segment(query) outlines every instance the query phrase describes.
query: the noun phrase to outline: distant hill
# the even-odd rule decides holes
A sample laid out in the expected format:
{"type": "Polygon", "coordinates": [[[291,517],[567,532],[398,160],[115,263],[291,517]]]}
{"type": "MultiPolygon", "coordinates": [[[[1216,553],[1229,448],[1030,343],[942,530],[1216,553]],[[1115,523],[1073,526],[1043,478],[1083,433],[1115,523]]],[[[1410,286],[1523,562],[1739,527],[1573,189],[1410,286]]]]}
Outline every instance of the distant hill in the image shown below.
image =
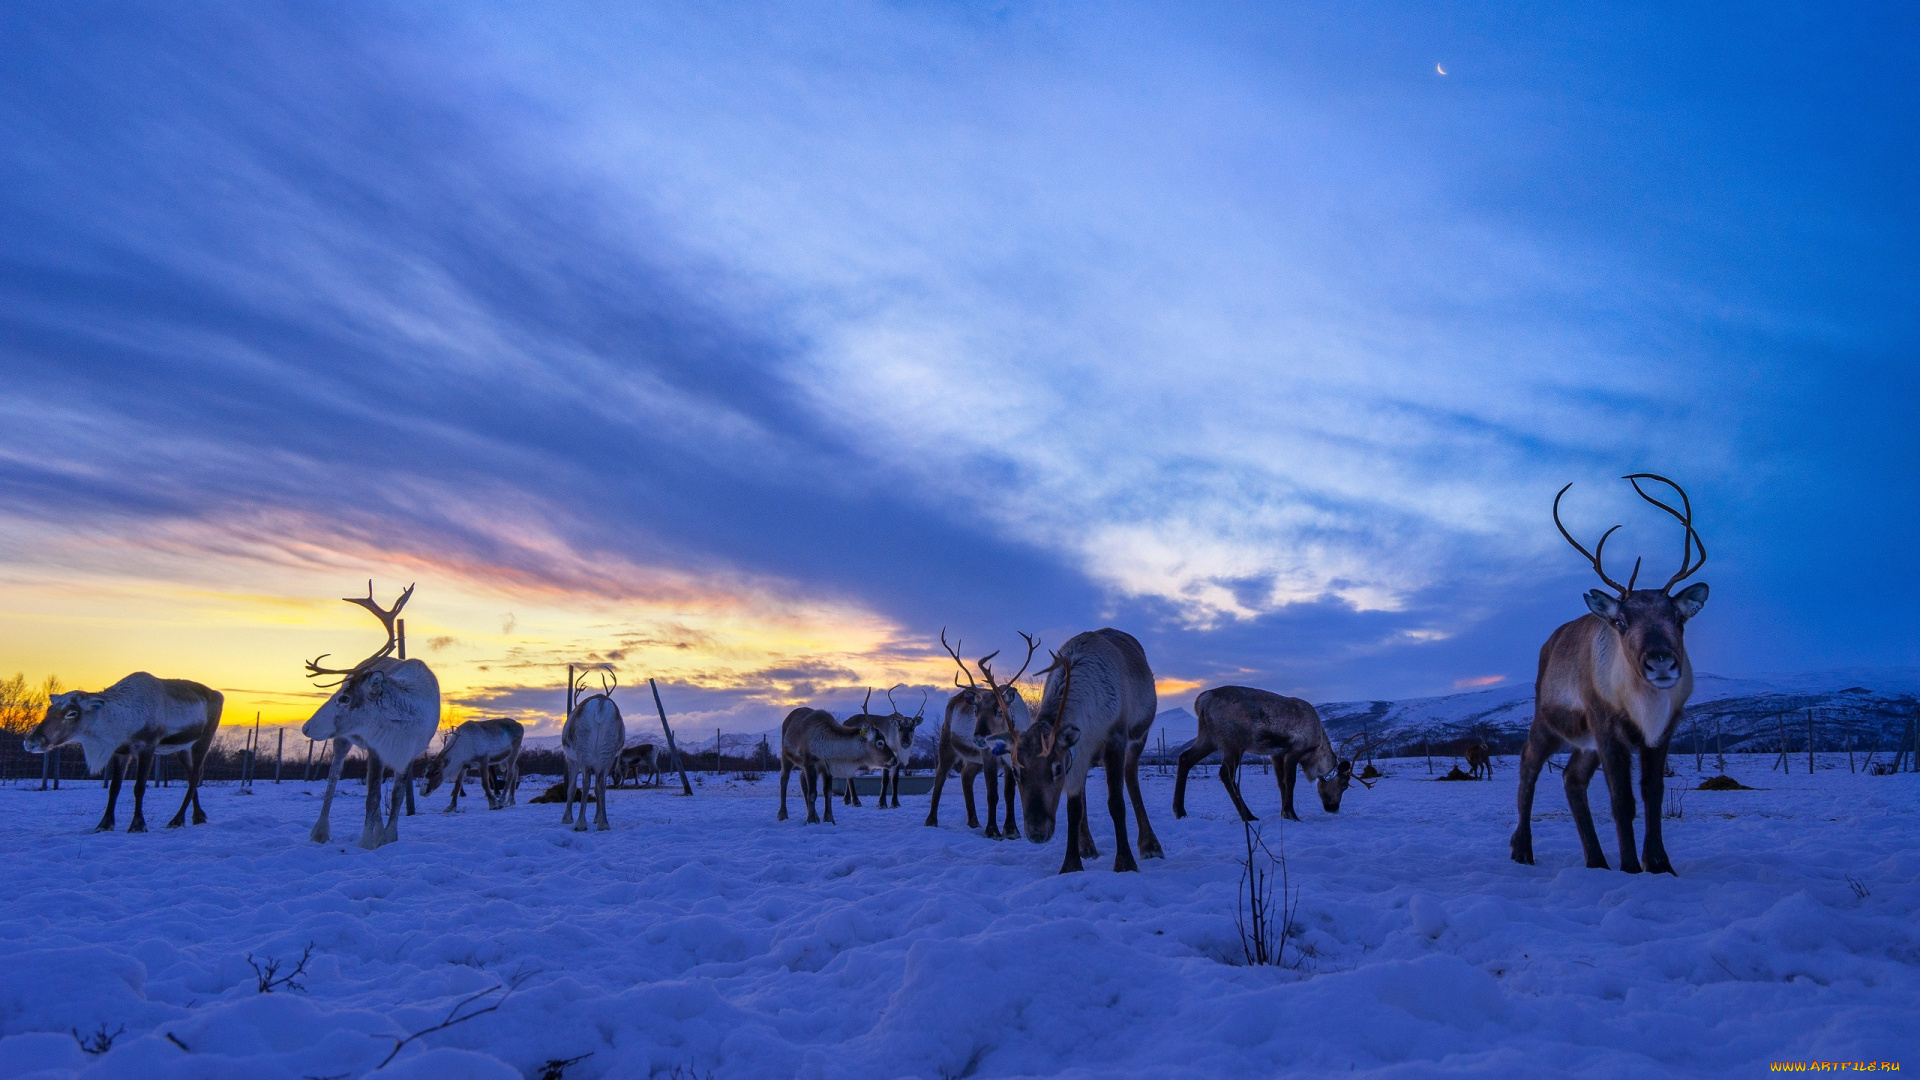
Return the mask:
{"type": "MultiPolygon", "coordinates": [[[[1891,750],[1920,711],[1920,669],[1845,669],[1743,680],[1697,673],[1695,691],[1671,746],[1677,751],[1691,752],[1696,731],[1709,753],[1719,737],[1728,753],[1777,750],[1783,733],[1789,748],[1805,748],[1807,709],[1814,710],[1816,747],[1822,750],[1869,749],[1891,750]]],[[[1325,702],[1314,705],[1335,741],[1363,733],[1386,743],[1385,753],[1418,754],[1423,741],[1437,744],[1473,734],[1484,738],[1500,753],[1517,753],[1533,716],[1533,687],[1530,681],[1479,691],[1414,699],[1325,702]]],[[[1147,754],[1157,755],[1163,744],[1171,754],[1197,735],[1197,719],[1187,708],[1175,707],[1158,713],[1147,754]]],[[[774,729],[723,735],[728,756],[751,754],[764,737],[777,756],[780,732],[774,729]]],[[[690,731],[678,737],[684,754],[712,754],[715,740],[711,732],[702,739],[690,731]]],[[[931,756],[939,729],[937,720],[921,724],[915,743],[916,756],[931,756]]],[[[629,724],[629,742],[664,742],[655,724],[629,724]]],[[[558,735],[527,737],[527,748],[558,749],[558,735]]]]}
{"type": "MultiPolygon", "coordinates": [[[[1821,750],[1892,748],[1920,712],[1920,673],[1908,668],[1879,671],[1848,670],[1762,679],[1733,679],[1704,674],[1696,675],[1696,688],[1671,746],[1691,753],[1696,735],[1708,752],[1722,739],[1726,751],[1775,751],[1783,737],[1790,748],[1805,748],[1808,710],[1813,710],[1815,744],[1821,750]]],[[[1482,691],[1399,701],[1346,701],[1315,705],[1335,741],[1364,732],[1403,753],[1418,753],[1421,742],[1442,742],[1470,735],[1481,736],[1501,752],[1517,752],[1533,717],[1533,689],[1530,683],[1482,691]]]]}

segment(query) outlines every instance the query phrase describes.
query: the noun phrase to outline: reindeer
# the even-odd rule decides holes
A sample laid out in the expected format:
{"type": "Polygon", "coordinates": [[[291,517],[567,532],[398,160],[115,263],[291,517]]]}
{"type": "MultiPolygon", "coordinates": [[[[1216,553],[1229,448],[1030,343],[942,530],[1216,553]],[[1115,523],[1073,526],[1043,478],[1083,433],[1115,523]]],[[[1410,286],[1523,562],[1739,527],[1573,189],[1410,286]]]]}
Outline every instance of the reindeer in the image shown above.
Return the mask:
{"type": "MultiPolygon", "coordinates": [[[[1116,832],[1115,872],[1139,870],[1127,839],[1125,791],[1130,796],[1138,828],[1141,858],[1162,858],[1163,852],[1149,822],[1139,786],[1138,763],[1155,715],[1157,701],[1153,675],[1138,640],[1120,630],[1108,628],[1075,636],[1054,654],[1037,719],[1015,741],[1017,775],[1028,839],[1042,845],[1052,838],[1060,797],[1066,797],[1068,828],[1061,874],[1083,870],[1082,855],[1096,856],[1087,822],[1085,789],[1088,771],[1095,762],[1103,763],[1107,780],[1109,808],[1116,832]]],[[[1003,746],[1007,739],[997,735],[993,741],[1003,746]]]]}
{"type": "Polygon", "coordinates": [[[42,721],[23,740],[26,751],[41,754],[68,742],[80,742],[90,774],[111,768],[108,802],[95,831],[112,832],[115,822],[115,809],[128,762],[136,762],[133,815],[128,832],[145,832],[144,792],[155,754],[186,754],[187,794],[168,828],[183,827],[190,803],[195,825],[208,821],[197,794],[204,763],[221,718],[224,695],[194,681],[157,678],[145,672],[136,672],[98,693],[72,691],[52,696],[42,721]]]}
{"type": "Polygon", "coordinates": [[[1690,500],[1679,484],[1650,473],[1625,475],[1641,498],[1678,519],[1684,528],[1682,566],[1661,589],[1635,590],[1640,560],[1625,586],[1608,577],[1603,566],[1604,543],[1618,525],[1607,531],[1591,554],[1575,540],[1558,518],[1558,505],[1571,483],[1555,496],[1553,517],[1563,537],[1589,560],[1598,577],[1618,595],[1595,589],[1584,594],[1589,613],[1556,629],[1541,650],[1536,687],[1535,714],[1522,757],[1517,798],[1519,819],[1511,840],[1511,858],[1532,865],[1531,809],[1539,771],[1565,743],[1574,746],[1564,772],[1565,788],[1589,868],[1607,869],[1585,792],[1596,768],[1605,774],[1624,872],[1674,872],[1663,844],[1661,823],[1667,746],[1693,687],[1693,675],[1682,637],[1686,623],[1703,609],[1710,588],[1700,581],[1673,595],[1671,589],[1705,565],[1706,549],[1693,525],[1690,500]],[[1647,810],[1643,859],[1634,858],[1632,754],[1638,748],[1641,761],[1640,793],[1647,810]],[[1678,493],[1681,510],[1645,492],[1641,480],[1663,483],[1678,493]]]}
{"type": "Polygon", "coordinates": [[[609,777],[616,767],[625,743],[626,731],[619,709],[612,699],[614,685],[603,671],[602,692],[578,700],[563,727],[561,742],[567,771],[568,801],[562,824],[572,824],[575,831],[587,831],[588,777],[597,782],[597,805],[594,828],[603,831],[610,829],[606,808],[606,790],[609,777]],[[580,804],[580,816],[576,822],[573,813],[576,796],[580,804]]]}
{"type": "Polygon", "coordinates": [[[782,723],[781,778],[781,800],[777,820],[788,820],[787,795],[790,775],[796,768],[800,770],[802,792],[807,804],[807,824],[823,820],[815,811],[815,798],[821,776],[829,778],[823,801],[825,823],[834,824],[832,778],[845,776],[850,783],[857,770],[891,768],[897,760],[889,742],[876,723],[843,724],[825,711],[802,706],[792,711],[782,723]]]}
{"type": "Polygon", "coordinates": [[[1018,839],[1016,781],[1012,743],[1031,722],[1027,707],[1015,685],[1026,669],[1040,642],[1022,633],[1029,649],[1020,670],[1005,686],[996,683],[989,666],[997,651],[978,661],[989,688],[982,690],[954,646],[947,645],[943,629],[940,640],[969,682],[961,689],[957,673],[953,681],[960,691],[948,700],[937,745],[936,776],[926,826],[938,826],[938,804],[949,772],[958,764],[969,828],[980,828],[972,786],[976,775],[986,772],[987,823],[984,830],[985,837],[1018,839]],[[1006,808],[1004,831],[998,823],[997,801],[1004,771],[1006,808]]]}
{"type": "Polygon", "coordinates": [[[1325,812],[1337,814],[1344,794],[1354,779],[1352,758],[1337,754],[1314,708],[1304,700],[1242,686],[1224,686],[1203,692],[1195,700],[1198,736],[1180,753],[1172,808],[1176,819],[1186,816],[1184,797],[1189,770],[1219,748],[1223,757],[1219,777],[1243,822],[1259,820],[1244,803],[1237,773],[1243,756],[1248,751],[1271,757],[1282,800],[1282,817],[1299,821],[1293,801],[1298,767],[1314,782],[1325,812]]]}
{"type": "Polygon", "coordinates": [[[642,743],[622,748],[615,773],[616,787],[625,779],[632,779],[637,786],[641,786],[641,774],[647,774],[653,784],[658,785],[661,775],[661,767],[657,747],[650,743],[642,743]]]}
{"type": "Polygon", "coordinates": [[[888,739],[889,746],[895,756],[895,764],[883,770],[879,807],[887,808],[890,793],[892,808],[899,808],[899,780],[910,759],[917,727],[924,719],[924,711],[931,695],[923,689],[923,703],[912,717],[905,716],[893,701],[892,690],[905,684],[897,684],[886,693],[892,711],[881,729],[888,739]]]}
{"type": "Polygon", "coordinates": [[[1441,747],[1442,752],[1465,759],[1469,767],[1468,775],[1474,778],[1492,780],[1491,752],[1486,742],[1478,737],[1469,737],[1450,742],[1441,747]]]}
{"type": "MultiPolygon", "coordinates": [[[[886,692],[891,711],[887,714],[873,714],[869,711],[871,695],[869,688],[860,713],[849,717],[845,723],[855,726],[867,726],[876,731],[894,754],[895,764],[881,770],[880,808],[898,807],[898,778],[910,758],[915,731],[924,716],[925,698],[919,712],[911,718],[902,714],[892,699],[891,690],[905,684],[896,684],[886,692]],[[892,802],[887,801],[891,791],[892,802]]],[[[862,806],[858,791],[849,774],[842,800],[845,805],[862,806]]],[[[836,780],[842,773],[835,772],[836,780]]]]}
{"type": "Polygon", "coordinates": [[[398,839],[398,819],[403,795],[411,792],[411,763],[426,751],[439,724],[439,689],[437,680],[424,661],[391,657],[399,643],[395,620],[415,590],[411,583],[389,609],[382,609],[374,599],[371,580],[367,598],[343,598],[346,602],[364,607],[380,620],[387,632],[386,644],[350,669],[327,669],[318,664],[328,653],[306,663],[308,676],[337,675],[336,690],[301,728],[304,735],[313,740],[332,740],[333,758],[319,816],[309,836],[314,842],[325,843],[330,839],[330,807],[351,746],[360,746],[367,755],[366,808],[360,847],[371,850],[398,839]],[[380,818],[380,791],[388,766],[395,772],[391,811],[383,829],[380,818]]]}
{"type": "Polygon", "coordinates": [[[475,769],[490,809],[501,809],[514,802],[518,778],[518,760],[524,733],[522,725],[511,718],[466,721],[456,728],[439,755],[429,764],[423,795],[431,795],[451,771],[453,792],[446,813],[456,812],[464,774],[470,768],[475,769]],[[502,776],[496,782],[494,768],[502,770],[502,776]]]}

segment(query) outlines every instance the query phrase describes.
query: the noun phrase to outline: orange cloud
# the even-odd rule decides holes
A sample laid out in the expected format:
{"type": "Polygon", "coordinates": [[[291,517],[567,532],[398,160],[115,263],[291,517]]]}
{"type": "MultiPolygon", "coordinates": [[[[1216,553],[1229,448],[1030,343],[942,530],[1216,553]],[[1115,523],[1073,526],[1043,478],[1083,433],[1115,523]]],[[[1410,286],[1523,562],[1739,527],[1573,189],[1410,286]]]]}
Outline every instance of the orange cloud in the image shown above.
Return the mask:
{"type": "Polygon", "coordinates": [[[1466,689],[1490,686],[1503,682],[1507,677],[1503,675],[1487,675],[1456,680],[1452,685],[1457,689],[1466,689]]]}

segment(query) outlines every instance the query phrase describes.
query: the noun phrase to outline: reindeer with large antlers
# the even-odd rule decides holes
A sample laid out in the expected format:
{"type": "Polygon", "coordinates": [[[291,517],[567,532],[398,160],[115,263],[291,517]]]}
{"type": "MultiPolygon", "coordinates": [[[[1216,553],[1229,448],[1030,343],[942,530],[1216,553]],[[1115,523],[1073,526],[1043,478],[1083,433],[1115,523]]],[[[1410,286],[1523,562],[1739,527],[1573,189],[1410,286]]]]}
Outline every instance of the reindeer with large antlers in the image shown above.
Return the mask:
{"type": "Polygon", "coordinates": [[[1115,871],[1138,871],[1126,832],[1126,805],[1130,797],[1138,827],[1141,858],[1162,857],[1161,846],[1151,828],[1139,786],[1138,763],[1156,713],[1157,699],[1153,675],[1138,640],[1119,630],[1108,628],[1074,636],[1055,654],[1036,721],[1018,737],[1015,753],[1027,835],[1031,842],[1045,844],[1054,832],[1058,805],[1064,796],[1067,806],[1067,837],[1061,873],[1083,870],[1082,855],[1095,856],[1088,828],[1085,789],[1090,766],[1103,762],[1108,791],[1108,806],[1116,833],[1115,871]]]}
{"type": "Polygon", "coordinates": [[[422,660],[392,657],[401,642],[395,620],[415,590],[411,584],[387,610],[376,604],[370,580],[367,598],[342,598],[366,609],[381,621],[388,634],[385,645],[349,669],[332,669],[319,666],[326,654],[307,662],[308,676],[338,675],[337,689],[303,726],[302,731],[311,740],[333,740],[333,761],[318,820],[309,835],[315,842],[326,843],[330,837],[330,807],[351,746],[361,746],[368,760],[366,810],[360,846],[370,850],[397,839],[401,799],[411,786],[411,763],[426,751],[439,724],[439,689],[436,677],[422,660]],[[391,811],[383,829],[380,818],[380,794],[386,768],[395,772],[391,811]]]}
{"type": "Polygon", "coordinates": [[[1603,565],[1604,545],[1618,525],[1607,531],[1591,553],[1575,540],[1558,518],[1558,505],[1571,483],[1555,496],[1553,517],[1563,537],[1586,557],[1601,580],[1616,594],[1591,589],[1584,597],[1589,613],[1556,629],[1541,650],[1536,689],[1535,715],[1521,762],[1517,826],[1510,840],[1513,860],[1532,865],[1531,810],[1538,774],[1549,758],[1567,743],[1574,747],[1564,772],[1565,788],[1589,868],[1608,868],[1587,801],[1587,789],[1596,768],[1604,772],[1624,871],[1674,872],[1662,841],[1662,810],[1667,747],[1693,686],[1693,672],[1684,646],[1684,625],[1702,609],[1710,592],[1706,583],[1696,583],[1673,595],[1672,588],[1703,567],[1707,552],[1693,524],[1690,499],[1677,484],[1659,475],[1641,473],[1624,476],[1643,499],[1678,519],[1684,528],[1682,567],[1659,589],[1635,590],[1640,560],[1625,586],[1608,576],[1603,565]],[[1647,810],[1643,857],[1635,859],[1632,756],[1638,749],[1641,761],[1640,793],[1647,810]],[[1646,492],[1640,481],[1662,482],[1679,495],[1680,509],[1646,492]]]}
{"type": "Polygon", "coordinates": [[[1029,649],[1020,670],[1004,684],[997,683],[990,666],[998,651],[981,658],[978,663],[988,688],[982,689],[954,645],[948,645],[942,630],[941,642],[967,679],[967,685],[961,688],[958,673],[953,680],[959,691],[948,700],[937,746],[936,776],[926,826],[938,826],[938,805],[949,772],[958,764],[969,828],[980,828],[973,790],[974,777],[986,772],[987,822],[983,834],[989,838],[1017,838],[1021,835],[1016,822],[1017,794],[1012,744],[1032,721],[1017,686],[1040,643],[1037,639],[1022,633],[1029,649]],[[1001,772],[1005,774],[1006,813],[1004,831],[997,822],[1001,772]]]}

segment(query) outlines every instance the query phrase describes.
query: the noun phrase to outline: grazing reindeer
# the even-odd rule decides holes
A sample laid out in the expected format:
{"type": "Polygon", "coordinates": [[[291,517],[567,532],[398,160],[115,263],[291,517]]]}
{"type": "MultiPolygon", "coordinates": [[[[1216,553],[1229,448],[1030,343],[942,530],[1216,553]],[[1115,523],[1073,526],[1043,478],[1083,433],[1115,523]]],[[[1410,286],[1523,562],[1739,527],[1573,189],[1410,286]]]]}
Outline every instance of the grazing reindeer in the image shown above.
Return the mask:
{"type": "Polygon", "coordinates": [[[1587,558],[1603,582],[1618,592],[1617,596],[1596,589],[1584,594],[1589,613],[1556,629],[1540,651],[1535,713],[1521,762],[1518,801],[1519,822],[1511,838],[1511,857],[1519,863],[1532,864],[1531,810],[1537,776],[1550,757],[1569,742],[1574,748],[1564,771],[1565,787],[1589,868],[1608,868],[1594,826],[1586,792],[1596,767],[1605,774],[1624,872],[1674,872],[1664,848],[1661,823],[1667,747],[1694,684],[1683,636],[1685,624],[1704,607],[1710,588],[1701,582],[1670,596],[1673,586],[1698,571],[1707,559],[1704,545],[1692,524],[1690,499],[1676,483],[1651,473],[1625,476],[1643,499],[1677,518],[1684,528],[1682,566],[1661,589],[1635,590],[1640,562],[1625,586],[1606,576],[1602,560],[1609,529],[1591,554],[1574,539],[1557,517],[1558,504],[1570,484],[1555,497],[1554,520],[1564,538],[1587,558]],[[1641,755],[1640,793],[1647,810],[1643,859],[1635,859],[1633,823],[1635,808],[1631,771],[1634,749],[1641,755]],[[1640,480],[1659,481],[1679,493],[1680,510],[1641,489],[1640,480]]]}
{"type": "Polygon", "coordinates": [[[661,775],[661,767],[656,746],[649,742],[626,747],[620,753],[615,775],[616,787],[624,779],[632,779],[637,786],[641,785],[640,775],[647,774],[653,784],[658,785],[661,775]]]}
{"type": "Polygon", "coordinates": [[[518,760],[524,733],[522,725],[509,717],[465,722],[457,727],[441,752],[429,765],[423,795],[431,795],[450,773],[452,777],[452,797],[446,812],[456,812],[464,773],[470,768],[475,769],[490,809],[501,809],[513,802],[518,778],[518,760]],[[503,773],[497,782],[493,770],[498,767],[503,773]]]}
{"type": "Polygon", "coordinates": [[[395,620],[415,590],[411,584],[389,609],[382,610],[374,599],[370,580],[368,598],[342,598],[369,611],[381,621],[387,632],[387,641],[380,649],[350,669],[326,669],[317,664],[326,654],[307,662],[308,676],[340,675],[336,690],[302,727],[308,739],[333,741],[333,759],[319,817],[309,836],[316,842],[329,842],[331,804],[351,746],[360,746],[367,755],[367,796],[360,847],[373,849],[398,839],[398,819],[403,795],[411,791],[411,763],[426,751],[439,724],[439,686],[428,665],[417,659],[396,659],[391,656],[398,644],[395,620]],[[391,811],[383,829],[380,819],[380,794],[385,770],[391,766],[395,774],[391,811]]]}
{"type": "Polygon", "coordinates": [[[1352,760],[1336,753],[1315,709],[1304,700],[1242,686],[1224,686],[1203,692],[1194,701],[1199,730],[1194,741],[1180,753],[1173,802],[1174,817],[1185,817],[1184,796],[1189,770],[1218,748],[1222,755],[1219,777],[1243,822],[1258,820],[1245,804],[1237,778],[1242,756],[1249,751],[1271,758],[1282,799],[1282,817],[1298,821],[1294,800],[1297,767],[1315,783],[1323,807],[1327,813],[1337,813],[1344,793],[1354,780],[1352,760]]]}
{"type": "Polygon", "coordinates": [[[590,777],[597,783],[597,805],[594,828],[602,831],[610,829],[606,808],[606,792],[609,776],[616,767],[625,743],[626,731],[619,709],[612,699],[613,686],[603,672],[602,692],[579,700],[564,725],[561,740],[567,773],[568,801],[562,824],[572,824],[575,831],[587,831],[588,782],[590,777]],[[580,804],[580,816],[576,822],[573,815],[576,796],[580,804]]]}
{"type": "Polygon", "coordinates": [[[949,772],[958,764],[969,828],[979,828],[973,789],[974,777],[986,772],[987,822],[983,834],[989,838],[1018,838],[1016,782],[1012,744],[1031,722],[1027,706],[1015,687],[1040,643],[1022,633],[1028,644],[1027,662],[1005,686],[996,683],[989,664],[996,652],[978,662],[989,688],[981,689],[954,646],[947,646],[943,631],[940,640],[969,682],[948,701],[938,742],[936,774],[926,826],[937,826],[939,801],[949,772]],[[1006,808],[1004,831],[998,823],[997,801],[1004,771],[1006,808]]]}
{"type": "Polygon", "coordinates": [[[1490,748],[1483,739],[1475,737],[1455,741],[1444,748],[1447,752],[1463,758],[1469,766],[1468,774],[1477,779],[1492,780],[1492,769],[1490,748]]]}
{"type": "Polygon", "coordinates": [[[891,745],[875,723],[842,724],[825,711],[801,706],[792,711],[782,723],[781,778],[781,800],[777,820],[788,820],[787,795],[790,775],[796,767],[800,770],[802,792],[807,804],[807,823],[822,821],[814,807],[821,776],[828,780],[823,802],[826,823],[834,823],[832,781],[835,776],[847,776],[850,786],[852,775],[859,770],[890,768],[896,761],[891,745]]]}
{"type": "Polygon", "coordinates": [[[129,759],[137,763],[133,815],[128,832],[145,832],[144,792],[155,754],[186,754],[187,794],[168,828],[183,827],[189,803],[193,808],[193,824],[207,822],[197,793],[206,757],[222,715],[223,695],[201,684],[185,680],[162,679],[137,671],[97,694],[74,690],[51,697],[43,720],[25,737],[24,748],[31,753],[45,753],[60,745],[76,741],[82,745],[89,773],[111,767],[108,801],[96,831],[113,831],[116,805],[129,759]]]}
{"type": "Polygon", "coordinates": [[[899,808],[899,780],[910,759],[917,727],[924,719],[924,710],[931,696],[923,689],[923,701],[916,714],[910,717],[903,715],[893,701],[890,688],[886,694],[892,711],[881,727],[895,756],[895,763],[881,772],[882,781],[879,804],[880,808],[899,808]]]}
{"type": "Polygon", "coordinates": [[[1017,772],[1028,839],[1044,844],[1052,837],[1060,797],[1066,797],[1068,825],[1062,873],[1081,871],[1083,848],[1094,855],[1087,823],[1085,787],[1089,768],[1098,760],[1106,772],[1109,808],[1116,832],[1115,872],[1138,870],[1126,833],[1126,801],[1130,796],[1138,828],[1141,857],[1154,858],[1164,854],[1150,826],[1138,782],[1138,762],[1155,715],[1157,701],[1153,675],[1138,640],[1120,630],[1110,628],[1075,635],[1054,656],[1037,718],[1016,740],[1017,772]]]}

